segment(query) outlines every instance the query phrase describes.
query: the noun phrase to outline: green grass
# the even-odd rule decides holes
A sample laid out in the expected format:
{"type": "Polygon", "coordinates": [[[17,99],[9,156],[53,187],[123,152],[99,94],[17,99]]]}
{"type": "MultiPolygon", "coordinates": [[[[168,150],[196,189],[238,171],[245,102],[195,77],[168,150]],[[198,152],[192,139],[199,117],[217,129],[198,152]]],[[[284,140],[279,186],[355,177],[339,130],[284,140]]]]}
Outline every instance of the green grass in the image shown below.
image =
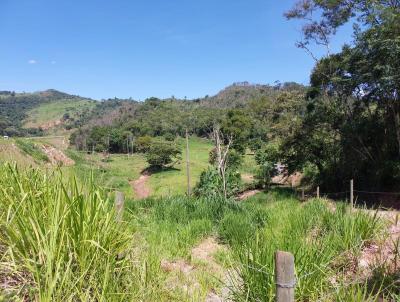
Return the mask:
{"type": "Polygon", "coordinates": [[[138,277],[128,257],[122,259],[117,258],[119,253],[129,253],[132,237],[123,226],[116,223],[113,209],[102,191],[88,182],[84,191],[72,180],[64,186],[59,174],[45,175],[37,170],[20,171],[9,166],[1,166],[0,171],[0,206],[1,246],[5,248],[1,250],[2,266],[0,270],[3,278],[14,280],[1,295],[7,301],[17,297],[27,300],[48,301],[125,301],[137,292],[135,281],[138,277]]]}
{"type": "Polygon", "coordinates": [[[56,121],[61,119],[66,112],[72,117],[76,117],[77,114],[87,110],[91,110],[95,105],[95,101],[83,100],[74,100],[68,99],[66,100],[58,100],[43,104],[33,109],[26,114],[30,117],[24,121],[24,127],[38,127],[48,122],[56,121]]]}
{"type": "MultiPolygon", "coordinates": [[[[36,164],[41,164],[46,161],[45,155],[38,146],[45,143],[50,144],[61,150],[68,156],[75,161],[75,166],[62,168],[65,173],[71,173],[77,176],[78,180],[83,180],[93,173],[98,184],[107,188],[121,190],[129,197],[134,197],[132,188],[128,181],[136,180],[140,177],[140,173],[148,167],[144,154],[134,154],[129,156],[122,154],[111,154],[108,162],[102,161],[103,157],[101,153],[88,154],[85,152],[79,152],[71,148],[63,150],[66,146],[63,142],[63,138],[55,137],[57,138],[39,138],[34,140],[22,139],[17,140],[19,146],[24,153],[33,157],[36,164]]],[[[150,188],[151,196],[159,197],[166,196],[173,196],[177,194],[185,194],[187,189],[186,164],[186,156],[185,141],[181,138],[178,142],[182,149],[182,160],[172,168],[159,171],[152,174],[147,184],[150,188]]],[[[209,153],[213,146],[211,141],[195,137],[190,137],[190,162],[191,184],[192,188],[196,185],[202,171],[206,170],[209,165],[208,161],[209,153]]],[[[251,173],[251,166],[254,170],[253,157],[249,155],[245,155],[245,163],[242,173],[251,173]]],[[[5,161],[13,161],[13,157],[0,152],[0,157],[5,161]]],[[[24,161],[15,157],[18,163],[24,161]]]]}
{"type": "MultiPolygon", "coordinates": [[[[344,301],[374,301],[376,294],[373,289],[379,291],[382,279],[377,280],[372,284],[366,284],[364,280],[350,281],[345,279],[351,268],[351,257],[357,257],[366,243],[383,235],[383,222],[375,216],[362,211],[351,213],[345,204],[338,204],[335,212],[331,211],[322,200],[313,200],[302,206],[293,198],[286,198],[275,201],[276,197],[267,197],[260,195],[245,205],[247,207],[256,208],[264,204],[265,226],[254,232],[249,232],[253,236],[247,236],[247,241],[241,244],[233,244],[232,249],[238,263],[237,271],[242,281],[242,285],[237,287],[234,293],[237,300],[260,301],[274,301],[275,284],[274,277],[274,252],[280,250],[292,252],[295,257],[295,263],[297,279],[296,296],[296,301],[337,301],[346,291],[345,287],[350,287],[354,292],[354,296],[349,293],[344,301]],[[339,285],[332,284],[333,277],[339,285]],[[362,292],[361,298],[357,296],[362,292]]],[[[243,219],[237,218],[231,220],[231,229],[238,229],[243,232],[243,219]]],[[[393,283],[389,291],[395,289],[393,283]]]]}
{"type": "Polygon", "coordinates": [[[24,139],[18,139],[14,141],[21,151],[22,151],[27,155],[31,156],[38,164],[48,162],[49,160],[46,154],[41,150],[39,146],[32,141],[24,139]]]}
{"type": "MultiPolygon", "coordinates": [[[[180,196],[127,201],[122,224],[116,224],[111,195],[101,186],[93,185],[102,172],[94,172],[89,178],[83,175],[90,172],[90,165],[79,164],[82,179],[78,185],[72,176],[75,171],[52,172],[44,173],[36,169],[20,170],[3,164],[0,168],[0,280],[12,280],[6,288],[1,287],[0,300],[77,301],[203,301],[208,292],[220,290],[223,284],[216,279],[214,271],[191,258],[191,250],[206,237],[214,236],[227,249],[215,256],[225,269],[234,269],[240,277],[240,286],[234,286],[231,293],[236,301],[274,301],[274,252],[279,249],[292,252],[295,256],[297,282],[296,301],[374,301],[378,294],[396,295],[395,279],[382,271],[376,272],[374,280],[349,279],[351,259],[358,256],[365,244],[382,236],[384,221],[365,211],[350,212],[345,204],[338,204],[336,211],[332,211],[322,199],[300,204],[289,191],[277,190],[257,195],[242,203],[215,198],[191,198],[180,196]],[[163,272],[160,263],[165,260],[172,261],[183,260],[195,270],[188,276],[178,272],[163,272]],[[185,285],[194,290],[189,294],[183,289],[185,285]],[[330,282],[334,276],[336,283],[330,282]]],[[[115,158],[114,168],[125,176],[126,159],[115,158]]],[[[76,159],[87,160],[79,152],[76,159]]]]}
{"type": "Polygon", "coordinates": [[[9,140],[0,139],[0,163],[11,162],[19,163],[17,164],[21,167],[37,166],[35,165],[37,165],[34,159],[30,157],[17,146],[16,143],[14,139],[7,139],[9,140]]]}
{"type": "MultiPolygon", "coordinates": [[[[133,197],[133,191],[128,181],[139,179],[140,173],[148,167],[144,154],[134,154],[130,156],[119,154],[111,154],[109,161],[105,162],[102,161],[103,156],[99,153],[91,154],[76,151],[72,149],[67,149],[66,154],[76,162],[76,166],[66,168],[69,172],[76,173],[79,179],[83,179],[93,172],[99,185],[114,189],[122,190],[128,196],[133,197]]],[[[187,189],[186,166],[186,158],[184,140],[179,141],[182,148],[182,160],[172,168],[159,171],[152,174],[147,184],[150,188],[151,192],[151,196],[161,197],[162,196],[172,196],[178,194],[184,194],[187,189]]],[[[200,138],[192,137],[190,140],[190,156],[191,180],[192,188],[196,184],[202,171],[208,167],[208,156],[212,146],[211,142],[200,138]]]]}
{"type": "Polygon", "coordinates": [[[243,163],[239,170],[240,173],[244,174],[255,175],[257,172],[257,165],[254,156],[254,154],[248,151],[245,155],[244,158],[243,163]]]}
{"type": "Polygon", "coordinates": [[[111,154],[109,160],[105,161],[102,161],[103,155],[99,153],[89,154],[69,149],[65,153],[76,162],[75,166],[65,168],[66,172],[77,176],[81,180],[86,179],[89,175],[94,174],[96,183],[101,186],[110,190],[119,190],[125,193],[126,196],[131,197],[133,196],[133,191],[129,181],[136,179],[140,176],[141,171],[147,166],[144,156],[140,154],[134,154],[130,156],[117,154],[111,154]]]}
{"type": "MultiPolygon", "coordinates": [[[[187,189],[186,164],[186,152],[184,140],[182,138],[179,142],[182,147],[182,159],[179,164],[175,165],[173,169],[167,169],[159,172],[152,175],[149,183],[152,190],[152,194],[155,196],[168,196],[185,193],[187,189]]],[[[206,170],[209,165],[208,161],[209,153],[213,147],[211,141],[195,137],[191,137],[189,142],[190,148],[190,166],[191,182],[192,188],[196,184],[202,171],[206,170]]]]}

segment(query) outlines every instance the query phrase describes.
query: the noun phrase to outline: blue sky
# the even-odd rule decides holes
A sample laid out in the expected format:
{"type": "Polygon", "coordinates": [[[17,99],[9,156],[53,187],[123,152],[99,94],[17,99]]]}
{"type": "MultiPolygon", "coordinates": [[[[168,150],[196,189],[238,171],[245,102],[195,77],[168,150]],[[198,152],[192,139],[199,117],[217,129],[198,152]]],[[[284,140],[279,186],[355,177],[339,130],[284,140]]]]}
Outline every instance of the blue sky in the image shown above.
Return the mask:
{"type": "MultiPolygon", "coordinates": [[[[293,43],[300,38],[300,23],[285,20],[282,13],[292,6],[295,0],[203,0],[199,1],[187,0],[63,0],[0,0],[0,90],[35,91],[52,88],[97,99],[113,97],[129,97],[142,100],[147,97],[154,96],[163,98],[172,96],[193,98],[212,95],[233,82],[246,81],[257,83],[272,83],[276,81],[295,81],[307,84],[314,60],[302,50],[296,48],[293,43]]],[[[351,40],[351,30],[345,27],[333,40],[333,50],[339,50],[343,43],[351,40]]]]}

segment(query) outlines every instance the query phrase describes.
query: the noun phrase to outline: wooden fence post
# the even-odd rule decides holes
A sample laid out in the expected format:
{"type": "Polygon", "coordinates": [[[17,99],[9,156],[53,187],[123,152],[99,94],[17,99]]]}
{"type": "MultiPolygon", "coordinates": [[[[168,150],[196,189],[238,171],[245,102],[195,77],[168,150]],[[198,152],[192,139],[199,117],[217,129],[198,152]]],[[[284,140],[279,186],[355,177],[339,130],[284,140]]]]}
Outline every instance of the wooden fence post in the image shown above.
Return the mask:
{"type": "Polygon", "coordinates": [[[302,195],[301,198],[303,202],[305,199],[305,190],[306,189],[302,188],[302,195]]]}
{"type": "Polygon", "coordinates": [[[116,216],[116,220],[119,224],[121,222],[123,217],[124,203],[124,195],[122,192],[118,191],[116,191],[115,194],[115,204],[116,216]]]}
{"type": "Polygon", "coordinates": [[[190,166],[189,149],[189,138],[188,131],[186,128],[186,156],[187,180],[187,195],[190,196],[191,194],[190,174],[190,166]]]}
{"type": "Polygon", "coordinates": [[[276,293],[276,302],[294,302],[294,291],[296,282],[295,278],[294,269],[294,257],[291,253],[279,251],[275,252],[275,271],[276,293]]]}
{"type": "Polygon", "coordinates": [[[352,209],[354,206],[354,194],[353,187],[354,189],[353,184],[353,179],[351,179],[350,182],[350,204],[352,209]]]}
{"type": "Polygon", "coordinates": [[[321,187],[317,186],[317,197],[319,200],[320,196],[320,188],[321,187]]]}

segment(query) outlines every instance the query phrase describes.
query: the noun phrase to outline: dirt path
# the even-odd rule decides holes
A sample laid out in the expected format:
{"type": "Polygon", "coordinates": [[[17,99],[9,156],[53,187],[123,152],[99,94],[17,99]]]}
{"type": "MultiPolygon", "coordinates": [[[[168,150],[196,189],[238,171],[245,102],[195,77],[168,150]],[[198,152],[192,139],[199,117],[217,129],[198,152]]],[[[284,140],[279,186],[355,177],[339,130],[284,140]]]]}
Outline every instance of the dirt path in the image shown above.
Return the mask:
{"type": "Polygon", "coordinates": [[[133,190],[134,190],[135,196],[138,199],[142,199],[146,198],[150,196],[151,191],[147,183],[150,177],[151,176],[147,173],[143,174],[136,180],[130,182],[131,185],[133,190]]]}
{"type": "Polygon", "coordinates": [[[214,237],[208,237],[203,240],[196,246],[192,248],[191,253],[190,262],[182,259],[174,261],[162,260],[160,265],[162,270],[169,273],[177,273],[181,274],[185,277],[183,283],[181,279],[174,278],[172,274],[168,282],[171,288],[179,288],[185,291],[189,296],[193,296],[201,287],[198,278],[206,273],[221,281],[224,286],[218,291],[213,289],[205,296],[203,301],[208,302],[216,302],[229,301],[230,288],[230,279],[231,273],[224,268],[215,260],[214,255],[219,251],[226,249],[226,247],[218,243],[214,237]]]}
{"type": "Polygon", "coordinates": [[[64,154],[61,150],[55,148],[55,147],[46,144],[42,146],[42,151],[46,154],[49,159],[49,160],[52,165],[56,165],[71,166],[75,164],[75,162],[64,154]]]}
{"type": "Polygon", "coordinates": [[[238,200],[242,200],[241,201],[253,196],[256,195],[256,194],[261,192],[261,190],[250,190],[243,192],[239,195],[237,196],[238,200]]]}

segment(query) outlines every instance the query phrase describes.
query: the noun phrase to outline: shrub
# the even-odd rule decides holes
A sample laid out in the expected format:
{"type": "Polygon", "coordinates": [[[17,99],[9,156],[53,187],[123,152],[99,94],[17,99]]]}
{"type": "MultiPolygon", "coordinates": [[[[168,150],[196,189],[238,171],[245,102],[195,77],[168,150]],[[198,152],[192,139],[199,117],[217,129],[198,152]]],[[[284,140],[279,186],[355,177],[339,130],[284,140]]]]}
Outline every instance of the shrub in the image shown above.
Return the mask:
{"type": "MultiPolygon", "coordinates": [[[[242,164],[243,160],[243,155],[233,149],[232,149],[228,151],[227,160],[227,167],[231,169],[236,169],[242,164]]],[[[212,165],[216,166],[217,164],[217,155],[216,148],[214,148],[210,151],[209,156],[209,163],[212,165]]]]}
{"type": "Polygon", "coordinates": [[[149,149],[146,154],[146,159],[151,168],[158,169],[164,168],[168,166],[172,166],[181,159],[181,155],[182,151],[178,146],[173,143],[165,141],[155,141],[151,143],[151,144],[149,149]]]}
{"type": "Polygon", "coordinates": [[[278,163],[279,157],[279,145],[270,143],[266,145],[262,148],[257,151],[255,155],[255,159],[259,167],[258,171],[256,175],[256,179],[258,180],[260,186],[264,187],[268,187],[271,181],[272,177],[277,176],[278,172],[276,168],[276,164],[278,163]]]}
{"type": "Polygon", "coordinates": [[[167,141],[174,141],[176,137],[175,135],[169,132],[164,135],[164,139],[167,141]]]}
{"type": "MultiPolygon", "coordinates": [[[[194,193],[199,196],[206,196],[210,197],[223,196],[223,181],[221,176],[215,168],[211,167],[201,173],[199,181],[194,189],[194,193]]],[[[241,191],[242,183],[240,175],[241,174],[236,171],[229,169],[226,172],[227,196],[228,198],[234,196],[241,191]]]]}
{"type": "Polygon", "coordinates": [[[142,137],[138,137],[135,142],[135,148],[136,152],[144,153],[148,151],[150,148],[152,142],[152,138],[149,136],[140,136],[142,137]]]}

